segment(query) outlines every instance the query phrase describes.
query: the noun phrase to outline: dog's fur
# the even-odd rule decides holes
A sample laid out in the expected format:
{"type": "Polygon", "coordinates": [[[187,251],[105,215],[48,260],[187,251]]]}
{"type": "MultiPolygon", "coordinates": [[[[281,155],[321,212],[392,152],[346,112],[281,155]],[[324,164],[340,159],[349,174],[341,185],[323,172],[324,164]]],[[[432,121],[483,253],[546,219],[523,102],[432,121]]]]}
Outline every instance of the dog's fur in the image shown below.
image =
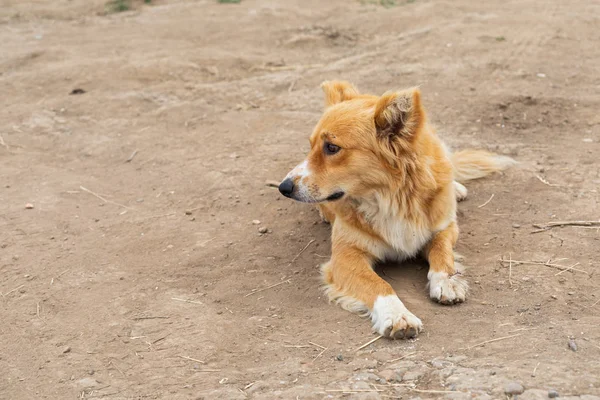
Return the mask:
{"type": "Polygon", "coordinates": [[[325,112],[310,137],[311,150],[305,161],[292,170],[286,178],[288,190],[285,195],[299,201],[317,204],[323,218],[332,224],[332,258],[321,267],[329,299],[348,310],[370,316],[374,328],[379,334],[393,338],[408,338],[416,336],[422,329],[422,322],[404,306],[391,286],[373,271],[373,264],[379,260],[401,260],[422,254],[429,262],[429,294],[432,299],[443,304],[453,304],[465,301],[468,286],[454,260],[453,249],[458,237],[456,215],[457,201],[466,198],[467,189],[459,182],[479,178],[504,169],[514,163],[512,159],[483,151],[469,150],[450,153],[427,122],[419,90],[414,88],[378,96],[361,94],[348,82],[332,81],[321,84],[325,94],[325,112]]]}

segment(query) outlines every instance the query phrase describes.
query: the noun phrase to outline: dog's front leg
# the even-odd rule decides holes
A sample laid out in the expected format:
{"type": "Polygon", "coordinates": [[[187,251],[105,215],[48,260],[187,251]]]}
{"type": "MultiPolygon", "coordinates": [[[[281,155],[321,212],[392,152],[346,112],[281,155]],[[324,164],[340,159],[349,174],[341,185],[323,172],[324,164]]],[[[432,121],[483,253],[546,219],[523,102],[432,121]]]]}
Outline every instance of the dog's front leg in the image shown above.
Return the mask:
{"type": "Polygon", "coordinates": [[[450,304],[459,303],[465,301],[468,290],[468,284],[461,276],[460,272],[455,266],[453,249],[458,237],[458,225],[453,221],[446,229],[437,233],[425,249],[425,253],[430,265],[428,274],[430,297],[434,300],[442,304],[450,304]]]}
{"type": "Polygon", "coordinates": [[[406,308],[391,286],[376,274],[372,268],[374,260],[367,252],[363,251],[352,245],[336,243],[333,248],[331,261],[323,265],[323,276],[327,286],[326,290],[330,300],[339,304],[345,309],[365,315],[370,315],[374,330],[387,337],[397,339],[415,337],[422,329],[422,322],[406,308]]]}

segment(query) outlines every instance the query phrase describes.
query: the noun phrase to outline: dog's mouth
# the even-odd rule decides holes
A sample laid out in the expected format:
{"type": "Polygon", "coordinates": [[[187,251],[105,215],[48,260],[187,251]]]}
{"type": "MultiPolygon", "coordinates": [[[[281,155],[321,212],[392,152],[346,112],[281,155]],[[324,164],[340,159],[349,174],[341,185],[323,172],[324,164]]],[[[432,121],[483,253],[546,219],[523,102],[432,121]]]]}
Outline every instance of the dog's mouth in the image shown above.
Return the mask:
{"type": "Polygon", "coordinates": [[[325,201],[333,201],[337,200],[341,198],[345,195],[345,193],[340,191],[341,192],[336,192],[326,198],[325,201]]]}

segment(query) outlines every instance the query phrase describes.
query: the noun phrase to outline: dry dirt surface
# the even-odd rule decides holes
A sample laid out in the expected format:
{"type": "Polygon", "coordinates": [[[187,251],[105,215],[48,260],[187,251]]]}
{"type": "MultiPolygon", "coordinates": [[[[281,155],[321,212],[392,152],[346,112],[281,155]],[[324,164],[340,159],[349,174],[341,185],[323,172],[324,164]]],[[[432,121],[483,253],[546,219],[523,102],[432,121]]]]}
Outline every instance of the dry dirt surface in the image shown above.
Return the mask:
{"type": "Polygon", "coordinates": [[[600,3],[594,1],[518,0],[479,2],[464,0],[369,1],[243,0],[237,5],[211,1],[138,1],[130,11],[107,14],[103,0],[1,0],[0,11],[0,399],[374,399],[544,399],[557,393],[564,399],[600,399],[600,231],[592,226],[534,227],[556,221],[599,221],[600,153],[600,3]],[[458,244],[472,289],[467,303],[448,308],[429,301],[425,288],[427,266],[420,261],[377,268],[426,326],[416,341],[379,340],[357,351],[374,337],[369,322],[324,301],[318,267],[330,254],[329,230],[312,207],[287,200],[264,182],[281,179],[307,152],[309,135],[323,108],[319,83],[327,79],[347,79],[373,94],[419,84],[431,120],[452,148],[484,148],[514,157],[521,163],[504,174],[469,184],[470,197],[458,207],[462,234],[458,244]]]}

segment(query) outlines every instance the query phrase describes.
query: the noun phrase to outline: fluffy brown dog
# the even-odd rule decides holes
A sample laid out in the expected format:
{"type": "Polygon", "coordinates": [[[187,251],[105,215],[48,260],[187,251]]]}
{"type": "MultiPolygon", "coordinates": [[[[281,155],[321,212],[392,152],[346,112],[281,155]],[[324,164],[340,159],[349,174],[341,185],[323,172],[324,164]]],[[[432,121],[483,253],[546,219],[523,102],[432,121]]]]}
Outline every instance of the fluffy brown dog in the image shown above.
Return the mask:
{"type": "Polygon", "coordinates": [[[282,194],[295,200],[308,203],[317,203],[323,217],[332,224],[332,258],[321,267],[328,297],[347,310],[370,316],[375,331],[390,338],[412,338],[422,330],[422,322],[406,308],[391,286],[373,271],[374,263],[381,260],[401,260],[422,254],[429,262],[429,292],[432,299],[443,304],[464,302],[469,288],[454,262],[453,249],[458,237],[456,215],[457,201],[466,197],[468,191],[460,182],[481,177],[506,168],[515,162],[511,159],[483,151],[467,150],[451,154],[427,122],[418,88],[388,93],[382,96],[362,95],[349,83],[340,81],[323,82],[326,109],[310,137],[311,150],[305,161],[292,170],[278,187],[282,194]]]}

